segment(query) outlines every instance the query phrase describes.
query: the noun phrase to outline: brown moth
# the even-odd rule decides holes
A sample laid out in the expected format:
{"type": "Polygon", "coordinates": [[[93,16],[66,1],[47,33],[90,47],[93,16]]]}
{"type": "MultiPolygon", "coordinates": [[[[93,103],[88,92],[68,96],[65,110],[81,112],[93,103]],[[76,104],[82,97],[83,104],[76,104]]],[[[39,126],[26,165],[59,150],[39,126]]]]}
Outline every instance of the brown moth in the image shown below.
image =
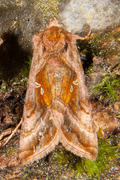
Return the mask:
{"type": "Polygon", "coordinates": [[[21,161],[23,165],[34,161],[35,160],[42,158],[50,152],[55,149],[55,147],[60,141],[64,147],[76,155],[87,158],[91,160],[95,160],[98,152],[97,137],[95,129],[93,120],[91,114],[91,106],[89,101],[89,97],[87,89],[85,85],[85,79],[83,70],[79,54],[76,45],[76,40],[81,38],[77,35],[75,35],[67,31],[60,25],[56,19],[49,24],[48,28],[33,37],[34,48],[33,57],[29,78],[24,108],[22,128],[20,138],[20,152],[19,156],[21,161]]]}

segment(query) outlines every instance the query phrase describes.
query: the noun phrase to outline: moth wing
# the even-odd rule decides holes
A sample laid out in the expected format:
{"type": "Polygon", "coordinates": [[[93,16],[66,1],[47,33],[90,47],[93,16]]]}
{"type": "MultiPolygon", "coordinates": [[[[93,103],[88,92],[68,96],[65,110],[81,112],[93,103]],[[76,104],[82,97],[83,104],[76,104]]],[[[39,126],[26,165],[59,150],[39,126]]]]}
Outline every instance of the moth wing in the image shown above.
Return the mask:
{"type": "Polygon", "coordinates": [[[97,137],[96,133],[94,129],[94,125],[92,121],[91,120],[91,115],[82,111],[81,110],[81,115],[80,119],[76,119],[76,118],[67,108],[64,118],[65,118],[64,122],[61,126],[61,131],[60,140],[63,145],[66,149],[70,151],[76,155],[81,156],[79,157],[84,157],[91,160],[95,160],[97,156],[98,151],[97,148],[97,137]]]}
{"type": "Polygon", "coordinates": [[[39,117],[39,112],[34,113],[33,111],[32,114],[30,117],[23,116],[23,118],[25,118],[23,122],[24,126],[23,125],[22,130],[20,138],[20,154],[19,156],[22,164],[24,164],[24,165],[34,161],[42,158],[47,154],[53,150],[58,143],[59,141],[58,131],[54,123],[52,118],[51,113],[48,109],[43,117],[42,115],[43,118],[39,117]]]}
{"type": "MultiPolygon", "coordinates": [[[[87,89],[85,85],[85,79],[83,70],[79,54],[78,53],[77,49],[74,43],[72,45],[71,43],[71,48],[67,50],[70,52],[66,57],[66,61],[68,62],[72,62],[70,71],[72,72],[70,73],[75,75],[71,76],[64,84],[64,82],[66,78],[64,77],[62,86],[66,83],[66,87],[70,87],[70,89],[68,92],[63,86],[62,95],[66,97],[67,97],[68,101],[63,101],[65,107],[64,112],[64,119],[62,124],[61,122],[60,135],[60,141],[66,149],[77,155],[81,157],[84,157],[91,160],[95,160],[97,156],[98,152],[97,133],[96,135],[95,127],[91,114],[91,106],[89,101],[89,97],[87,89]],[[74,49],[74,53],[73,53],[70,49],[74,49]],[[71,57],[73,57],[73,60],[71,60],[71,57]]],[[[73,40],[73,41],[79,38],[74,35],[72,36],[73,40]]]]}
{"type": "MultiPolygon", "coordinates": [[[[42,38],[41,39],[42,33],[33,36],[34,48],[33,57],[31,67],[28,84],[28,88],[27,89],[25,102],[23,116],[23,120],[20,137],[20,151],[19,156],[20,160],[23,165],[43,157],[48,153],[52,151],[58,143],[59,139],[58,132],[57,128],[53,121],[51,109],[46,106],[44,102],[44,97],[41,92],[40,89],[40,84],[36,84],[36,80],[37,74],[40,70],[42,66],[44,63],[44,58],[42,58],[43,53],[43,49],[42,38]],[[41,57],[37,57],[40,53],[41,57]]],[[[46,89],[47,94],[48,93],[48,89],[46,89]]],[[[47,96],[48,98],[49,100],[49,96],[47,96]]]]}

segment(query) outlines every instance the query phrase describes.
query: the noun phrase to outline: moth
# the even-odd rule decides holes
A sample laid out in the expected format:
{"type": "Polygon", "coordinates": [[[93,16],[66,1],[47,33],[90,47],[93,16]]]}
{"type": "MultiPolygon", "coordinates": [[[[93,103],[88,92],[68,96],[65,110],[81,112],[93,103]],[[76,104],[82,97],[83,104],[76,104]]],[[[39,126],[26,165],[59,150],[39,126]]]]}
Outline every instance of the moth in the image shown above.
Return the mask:
{"type": "Polygon", "coordinates": [[[96,159],[98,151],[97,138],[95,127],[92,117],[91,112],[91,107],[88,93],[87,89],[85,85],[85,78],[79,54],[76,45],[76,39],[83,39],[79,36],[71,33],[66,30],[55,20],[50,22],[48,27],[43,31],[33,37],[33,56],[26,95],[24,108],[23,115],[23,119],[20,137],[20,150],[19,157],[22,164],[24,165],[34,161],[42,158],[55,149],[55,147],[59,142],[69,151],[80,157],[84,157],[93,161],[96,159]]]}

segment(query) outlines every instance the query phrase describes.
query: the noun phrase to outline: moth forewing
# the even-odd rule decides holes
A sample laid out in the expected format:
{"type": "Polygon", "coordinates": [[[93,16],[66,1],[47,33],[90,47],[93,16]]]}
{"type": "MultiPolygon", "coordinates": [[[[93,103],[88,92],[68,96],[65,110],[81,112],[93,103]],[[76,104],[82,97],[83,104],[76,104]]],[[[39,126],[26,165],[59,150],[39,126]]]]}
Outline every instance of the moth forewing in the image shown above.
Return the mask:
{"type": "Polygon", "coordinates": [[[22,165],[27,164],[43,157],[50,152],[55,149],[55,147],[60,141],[66,149],[79,156],[87,158],[91,160],[95,160],[97,156],[97,137],[93,120],[91,114],[91,106],[89,101],[89,97],[85,83],[85,79],[83,70],[79,54],[77,50],[76,43],[76,39],[79,39],[80,37],[69,32],[65,30],[62,26],[58,24],[57,20],[52,21],[47,29],[36,35],[35,34],[33,39],[34,47],[33,58],[30,73],[24,108],[22,128],[20,138],[20,155],[19,155],[22,165]]]}

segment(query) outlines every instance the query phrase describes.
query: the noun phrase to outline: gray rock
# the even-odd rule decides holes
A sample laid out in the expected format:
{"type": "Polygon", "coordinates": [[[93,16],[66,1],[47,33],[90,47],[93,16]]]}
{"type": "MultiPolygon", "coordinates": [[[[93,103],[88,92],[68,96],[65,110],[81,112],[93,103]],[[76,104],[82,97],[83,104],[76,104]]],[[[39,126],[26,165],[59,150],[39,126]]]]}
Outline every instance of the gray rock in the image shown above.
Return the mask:
{"type": "Polygon", "coordinates": [[[31,49],[32,40],[32,36],[37,33],[42,29],[43,29],[43,16],[40,10],[41,9],[37,9],[33,0],[24,0],[20,1],[20,0],[15,1],[7,0],[0,0],[0,37],[2,34],[2,37],[4,33],[10,33],[10,32],[15,35],[19,43],[23,48],[23,49],[27,50],[31,49]]]}
{"type": "Polygon", "coordinates": [[[73,32],[71,33],[76,33],[81,31],[83,27],[83,25],[87,23],[88,24],[90,25],[91,29],[97,30],[104,29],[116,23],[120,24],[120,0],[83,0],[66,0],[68,1],[63,1],[61,6],[60,9],[60,19],[62,23],[63,23],[67,30],[73,32]]]}

